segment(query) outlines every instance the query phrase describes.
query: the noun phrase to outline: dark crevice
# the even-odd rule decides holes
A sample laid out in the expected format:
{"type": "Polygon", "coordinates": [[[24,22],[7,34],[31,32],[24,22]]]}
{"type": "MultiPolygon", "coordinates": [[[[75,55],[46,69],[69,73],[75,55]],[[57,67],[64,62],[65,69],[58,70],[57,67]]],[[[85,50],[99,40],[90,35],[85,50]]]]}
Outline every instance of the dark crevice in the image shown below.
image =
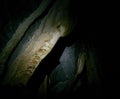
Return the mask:
{"type": "Polygon", "coordinates": [[[65,42],[64,44],[65,40],[64,38],[60,38],[57,43],[49,54],[41,61],[39,65],[36,69],[34,73],[28,82],[27,87],[33,90],[34,90],[38,89],[44,79],[44,77],[48,74],[50,74],[53,69],[59,64],[59,59],[62,53],[66,46],[65,42]]]}
{"type": "Polygon", "coordinates": [[[62,38],[59,39],[54,47],[50,53],[40,62],[39,66],[38,66],[29,80],[27,84],[27,89],[32,91],[32,93],[37,93],[38,89],[43,81],[46,75],[49,75],[55,67],[59,64],[59,60],[66,46],[70,45],[74,42],[75,38],[73,36],[72,38],[70,34],[69,36],[62,38]]]}

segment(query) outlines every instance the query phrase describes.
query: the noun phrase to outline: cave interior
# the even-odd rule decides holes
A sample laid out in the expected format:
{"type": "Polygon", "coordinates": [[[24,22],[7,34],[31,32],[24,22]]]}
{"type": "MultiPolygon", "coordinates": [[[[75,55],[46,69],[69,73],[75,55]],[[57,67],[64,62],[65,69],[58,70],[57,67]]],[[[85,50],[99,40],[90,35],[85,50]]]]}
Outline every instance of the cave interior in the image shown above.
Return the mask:
{"type": "MultiPolygon", "coordinates": [[[[26,86],[21,85],[12,87],[10,86],[4,86],[0,83],[0,98],[10,97],[19,99],[24,98],[34,99],[43,98],[48,98],[46,99],[53,98],[79,98],[84,99],[88,98],[93,98],[97,99],[113,97],[115,99],[117,92],[115,91],[118,86],[117,84],[118,80],[116,75],[117,71],[113,67],[113,58],[111,59],[112,55],[111,48],[112,45],[108,37],[98,30],[102,29],[103,21],[102,15],[97,1],[95,6],[92,2],[83,2],[78,0],[74,1],[71,0],[73,4],[71,11],[75,15],[71,15],[78,18],[77,24],[70,34],[64,37],[60,37],[55,45],[51,51],[39,64],[28,81],[27,82],[26,86]],[[77,65],[76,65],[79,55],[82,55],[82,53],[86,53],[86,59],[83,67],[81,72],[77,74],[76,78],[74,80],[74,76],[76,73],[77,65]],[[44,93],[44,88],[41,90],[43,94],[39,96],[39,88],[45,80],[47,74],[47,92],[44,93]],[[88,66],[93,65],[90,67],[88,66]]],[[[0,52],[2,51],[6,44],[11,38],[15,31],[17,27],[23,19],[31,13],[38,7],[42,0],[0,0],[0,14],[1,12],[0,19],[0,52]]],[[[53,5],[56,0],[52,0],[51,4],[47,8],[44,12],[30,27],[36,29],[36,24],[40,24],[41,20],[38,20],[45,17],[49,10],[53,5]]],[[[7,65],[4,73],[1,77],[0,81],[4,78],[4,75],[7,71],[7,65]]],[[[9,59],[11,58],[10,56],[6,64],[9,64],[9,59]]]]}

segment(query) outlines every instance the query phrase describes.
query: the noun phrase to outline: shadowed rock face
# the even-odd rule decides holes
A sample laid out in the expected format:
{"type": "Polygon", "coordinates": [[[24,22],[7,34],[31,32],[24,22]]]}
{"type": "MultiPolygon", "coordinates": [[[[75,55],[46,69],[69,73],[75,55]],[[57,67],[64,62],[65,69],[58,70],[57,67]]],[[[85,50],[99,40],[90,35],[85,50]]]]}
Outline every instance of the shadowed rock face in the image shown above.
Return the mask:
{"type": "MultiPolygon", "coordinates": [[[[5,97],[10,97],[21,98],[25,97],[31,99],[35,99],[38,94],[38,98],[42,98],[39,95],[39,91],[46,95],[48,91],[48,96],[56,98],[56,96],[60,98],[66,95],[71,94],[70,96],[74,95],[83,98],[88,95],[92,94],[92,92],[96,92],[96,86],[99,80],[97,73],[96,65],[94,62],[95,58],[93,52],[87,51],[89,50],[85,47],[88,50],[86,51],[88,56],[86,62],[86,55],[84,58],[84,50],[83,46],[89,46],[89,42],[93,41],[92,43],[97,43],[93,40],[94,32],[91,37],[91,32],[87,33],[81,33],[86,27],[86,20],[88,20],[88,17],[80,11],[80,13],[75,13],[79,11],[79,7],[82,3],[79,5],[78,0],[75,2],[72,0],[42,0],[43,2],[38,0],[36,1],[30,0],[30,5],[34,6],[30,11],[26,10],[23,8],[18,8],[25,11],[24,13],[20,12],[20,15],[18,11],[16,14],[17,15],[12,17],[10,13],[4,15],[11,21],[6,25],[7,19],[1,21],[0,27],[7,27],[0,31],[3,31],[0,38],[2,38],[0,44],[1,46],[0,51],[3,49],[3,52],[0,52],[0,76],[2,75],[3,79],[2,83],[6,87],[0,86],[0,93],[5,97]],[[79,59],[80,65],[83,64],[84,69],[78,68],[79,64],[77,63],[79,59]],[[80,16],[78,22],[76,26],[76,17],[80,16]],[[86,89],[87,83],[91,87],[86,89]],[[76,27],[77,27],[75,31],[73,31],[74,27],[76,27]],[[39,6],[40,3],[43,6],[39,6]],[[77,31],[78,35],[75,35],[77,31]],[[3,74],[3,68],[5,70],[3,74]],[[92,88],[95,91],[91,91],[92,88]],[[17,18],[14,20],[15,16],[17,18]],[[69,37],[71,33],[73,34],[69,37]],[[34,2],[33,5],[31,2],[34,2]],[[83,41],[81,42],[78,41],[83,41]],[[86,90],[87,89],[87,93],[86,90]]],[[[27,1],[21,0],[21,2],[26,2],[23,5],[27,4],[27,1]]],[[[15,15],[15,12],[12,14],[15,15]]],[[[11,1],[7,1],[6,3],[11,1]]],[[[8,7],[5,11],[7,11],[8,7]]],[[[82,11],[85,13],[87,12],[82,11]]]]}
{"type": "Polygon", "coordinates": [[[54,95],[54,94],[58,95],[56,94],[60,94],[66,91],[68,91],[71,84],[71,82],[75,75],[77,67],[77,62],[76,64],[79,55],[80,53],[80,44],[79,46],[78,42],[75,43],[70,46],[65,48],[59,60],[60,62],[60,64],[54,69],[50,75],[50,93],[54,95]]]}

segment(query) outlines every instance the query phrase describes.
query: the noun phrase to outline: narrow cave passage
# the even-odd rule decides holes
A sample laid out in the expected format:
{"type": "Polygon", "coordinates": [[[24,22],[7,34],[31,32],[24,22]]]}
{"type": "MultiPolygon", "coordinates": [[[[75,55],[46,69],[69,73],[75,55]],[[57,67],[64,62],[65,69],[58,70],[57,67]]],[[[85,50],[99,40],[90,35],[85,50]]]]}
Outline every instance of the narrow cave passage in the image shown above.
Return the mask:
{"type": "Polygon", "coordinates": [[[114,70],[110,60],[112,51],[108,53],[112,46],[108,39],[108,37],[104,37],[104,33],[92,32],[90,30],[95,31],[96,28],[104,25],[99,25],[100,21],[102,21],[101,15],[99,13],[99,8],[97,4],[96,5],[80,1],[80,0],[73,1],[73,0],[17,0],[5,0],[0,2],[0,10],[1,14],[0,19],[0,97],[8,98],[15,98],[19,99],[24,98],[34,99],[39,98],[60,98],[67,97],[73,98],[78,97],[82,99],[89,97],[97,99],[101,98],[105,95],[106,97],[111,95],[112,91],[109,90],[111,85],[116,85],[116,80],[111,81],[111,77],[115,80],[115,72],[111,72],[114,70]],[[108,63],[105,62],[108,58],[108,63]],[[110,48],[107,46],[110,45],[110,48]],[[110,63],[110,65],[107,64],[110,63]]]}

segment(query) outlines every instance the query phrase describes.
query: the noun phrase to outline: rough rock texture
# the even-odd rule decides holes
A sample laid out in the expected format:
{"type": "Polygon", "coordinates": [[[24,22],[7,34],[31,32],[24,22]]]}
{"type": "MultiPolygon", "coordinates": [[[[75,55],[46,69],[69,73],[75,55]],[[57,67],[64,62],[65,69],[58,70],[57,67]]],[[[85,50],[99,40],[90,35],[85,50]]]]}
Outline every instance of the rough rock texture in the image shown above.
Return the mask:
{"type": "MultiPolygon", "coordinates": [[[[17,46],[9,61],[8,62],[8,70],[3,82],[3,84],[18,85],[26,85],[27,82],[31,76],[38,65],[41,61],[52,49],[56,43],[58,39],[62,36],[63,37],[71,32],[74,27],[75,23],[74,19],[72,19],[69,12],[70,8],[70,1],[68,0],[57,0],[53,6],[49,11],[48,13],[44,18],[38,26],[37,24],[37,29],[32,32],[34,34],[30,35],[32,34],[28,32],[27,31],[25,35],[17,46]]],[[[3,55],[4,57],[6,51],[7,54],[6,50],[8,50],[8,52],[12,52],[10,51],[12,48],[12,44],[7,44],[10,46],[4,50],[3,55]]],[[[18,38],[15,38],[13,34],[13,38],[15,39],[11,39],[14,46],[14,44],[18,38]]],[[[7,58],[3,58],[2,65],[4,65],[4,59],[8,59],[7,58]]],[[[27,20],[31,17],[28,17],[23,23],[27,20]]],[[[19,27],[21,24],[17,27],[19,31],[19,27]]],[[[22,32],[23,31],[25,30],[21,28],[22,32]]],[[[29,25],[26,25],[26,29],[28,26],[29,25]]],[[[24,26],[23,24],[23,28],[25,28],[24,26]]],[[[18,34],[16,37],[19,36],[18,34]]]]}
{"type": "MultiPolygon", "coordinates": [[[[75,81],[78,75],[82,73],[85,62],[84,60],[86,57],[87,56],[83,57],[84,53],[83,49],[79,43],[81,42],[76,42],[70,46],[65,48],[64,52],[63,52],[61,57],[60,58],[60,64],[54,69],[50,75],[50,86],[49,84],[50,88],[50,96],[51,94],[54,98],[54,96],[58,96],[59,98],[60,94],[63,94],[68,93],[74,91],[70,88],[72,88],[73,84],[75,81]],[[80,63],[79,61],[80,59],[80,63]]],[[[79,83],[78,81],[79,85],[78,84],[77,88],[80,87],[83,82],[82,83],[81,78],[79,79],[80,81],[79,83]]]]}
{"type": "MultiPolygon", "coordinates": [[[[46,96],[60,96],[59,98],[64,97],[62,94],[68,95],[66,93],[73,94],[67,96],[78,96],[84,99],[87,95],[92,97],[99,93],[98,88],[99,90],[99,85],[100,81],[98,76],[97,66],[95,62],[96,57],[94,55],[94,51],[91,51],[91,48],[89,48],[91,41],[93,41],[92,44],[96,43],[93,38],[90,31],[88,36],[87,32],[81,35],[81,28],[86,30],[86,25],[89,17],[90,21],[90,25],[93,21],[90,17],[88,13],[83,11],[85,7],[81,7],[82,3],[78,3],[79,0],[74,1],[72,0],[43,0],[35,11],[27,17],[26,16],[22,22],[20,19],[20,24],[13,22],[14,26],[11,24],[9,24],[10,28],[16,28],[15,32],[7,30],[9,35],[13,34],[12,38],[9,36],[10,41],[8,41],[4,49],[3,47],[3,52],[0,52],[0,76],[2,75],[4,79],[3,80],[2,85],[5,85],[5,87],[0,85],[0,96],[4,95],[4,97],[13,97],[21,99],[22,98],[37,99],[36,96],[39,98],[46,98],[46,96]],[[72,43],[72,45],[68,44],[74,36],[78,36],[76,40],[83,40],[83,43],[72,43]],[[80,15],[79,16],[79,20],[76,25],[76,14],[80,15]],[[75,24],[78,29],[73,31],[75,24]],[[66,38],[70,35],[70,31],[72,34],[71,38],[66,38]],[[81,46],[85,44],[85,53],[83,46],[81,46]],[[85,13],[87,13],[82,15],[81,10],[85,13]],[[83,9],[75,9],[80,8],[79,7],[83,9]],[[75,33],[78,32],[78,35],[75,33]],[[84,16],[88,16],[84,18],[84,16]]],[[[33,2],[38,2],[38,0],[33,2]]]]}
{"type": "Polygon", "coordinates": [[[5,47],[0,54],[1,58],[0,56],[0,74],[1,76],[5,63],[12,52],[17,45],[20,41],[24,35],[27,30],[30,26],[35,20],[37,18],[44,12],[51,0],[47,0],[45,3],[45,1],[41,3],[39,7],[27,18],[22,22],[20,24],[16,30],[12,37],[8,42],[5,47]]]}

